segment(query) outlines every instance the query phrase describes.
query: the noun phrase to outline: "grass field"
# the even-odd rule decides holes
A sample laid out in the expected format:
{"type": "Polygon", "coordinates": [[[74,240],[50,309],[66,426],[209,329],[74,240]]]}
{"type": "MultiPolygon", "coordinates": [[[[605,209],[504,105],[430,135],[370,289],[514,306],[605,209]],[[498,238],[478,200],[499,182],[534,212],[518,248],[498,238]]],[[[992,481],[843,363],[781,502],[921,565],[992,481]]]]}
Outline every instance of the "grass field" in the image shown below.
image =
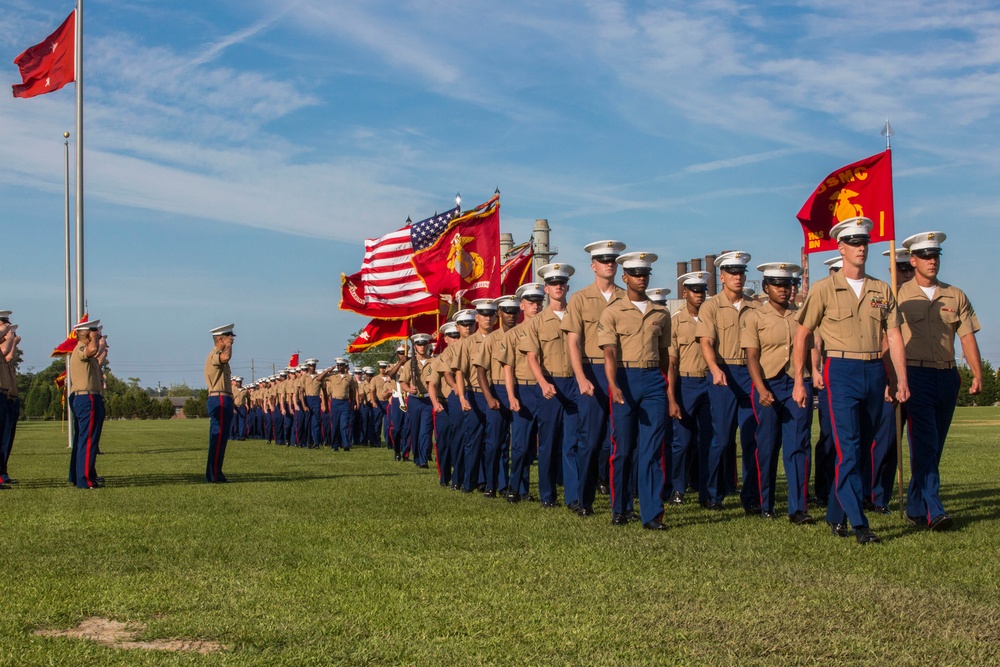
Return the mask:
{"type": "Polygon", "coordinates": [[[0,494],[0,665],[148,665],[157,664],[284,665],[368,664],[471,665],[559,665],[770,664],[1000,665],[1000,456],[1000,408],[960,408],[942,464],[944,500],[958,527],[951,533],[916,532],[895,515],[870,519],[884,543],[865,547],[830,536],[825,524],[805,527],[744,517],[739,508],[711,514],[691,504],[667,509],[668,532],[612,527],[606,498],[599,498],[596,516],[586,519],[531,503],[513,505],[441,489],[431,472],[392,461],[386,450],[291,450],[257,442],[231,443],[225,466],[232,485],[204,484],[208,421],[108,422],[98,466],[108,488],[84,492],[66,484],[68,453],[57,423],[20,424],[10,470],[22,483],[0,494]],[[206,655],[113,648],[78,639],[39,637],[34,630],[69,628],[92,616],[146,624],[138,639],[200,639],[221,642],[226,650],[206,655]]]}

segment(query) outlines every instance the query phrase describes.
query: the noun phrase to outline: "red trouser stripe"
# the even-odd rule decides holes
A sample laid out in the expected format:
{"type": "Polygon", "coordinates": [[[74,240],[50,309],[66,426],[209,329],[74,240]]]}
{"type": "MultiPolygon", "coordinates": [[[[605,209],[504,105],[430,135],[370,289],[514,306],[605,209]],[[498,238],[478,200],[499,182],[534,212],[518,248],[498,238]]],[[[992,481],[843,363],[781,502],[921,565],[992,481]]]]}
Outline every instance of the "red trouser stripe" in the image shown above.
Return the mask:
{"type": "Polygon", "coordinates": [[[762,476],[759,458],[759,445],[760,447],[759,433],[760,417],[757,412],[755,396],[759,396],[759,392],[756,389],[755,385],[751,384],[751,407],[758,427],[755,431],[755,441],[757,446],[754,453],[755,463],[758,475],[758,493],[760,505],[764,510],[763,503],[764,505],[762,486],[762,476]]]}
{"type": "Polygon", "coordinates": [[[223,439],[223,426],[222,422],[224,421],[223,398],[222,396],[218,397],[220,414],[220,421],[219,432],[215,455],[215,459],[213,469],[214,476],[216,477],[220,476],[221,472],[219,464],[219,455],[223,439]]]}
{"type": "Polygon", "coordinates": [[[609,485],[612,511],[614,514],[615,494],[615,486],[614,481],[615,477],[614,468],[617,445],[614,435],[614,423],[613,412],[614,400],[609,389],[609,418],[610,438],[612,445],[609,460],[609,485]]]}
{"type": "Polygon", "coordinates": [[[829,369],[830,361],[828,358],[824,364],[824,381],[828,395],[828,404],[831,423],[831,429],[837,454],[837,463],[835,471],[834,494],[841,505],[838,490],[839,486],[839,474],[843,456],[839,440],[836,424],[834,411],[832,405],[832,390],[829,379],[829,369]]]}
{"type": "Polygon", "coordinates": [[[89,487],[93,487],[92,472],[90,466],[91,455],[90,455],[92,446],[94,425],[95,420],[93,395],[92,394],[88,396],[91,406],[91,411],[90,420],[88,426],[88,432],[86,449],[85,470],[85,478],[89,487]]]}

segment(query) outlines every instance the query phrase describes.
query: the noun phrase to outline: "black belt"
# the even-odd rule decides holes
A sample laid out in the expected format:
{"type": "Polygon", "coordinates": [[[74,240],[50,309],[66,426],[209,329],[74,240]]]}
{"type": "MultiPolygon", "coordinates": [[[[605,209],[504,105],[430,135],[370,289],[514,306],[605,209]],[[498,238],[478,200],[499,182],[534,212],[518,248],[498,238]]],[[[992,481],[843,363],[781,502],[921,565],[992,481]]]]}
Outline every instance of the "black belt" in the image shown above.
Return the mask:
{"type": "Polygon", "coordinates": [[[931,361],[919,361],[907,360],[905,365],[923,368],[929,368],[943,370],[948,370],[956,368],[956,363],[953,361],[943,361],[939,362],[931,361]]]}

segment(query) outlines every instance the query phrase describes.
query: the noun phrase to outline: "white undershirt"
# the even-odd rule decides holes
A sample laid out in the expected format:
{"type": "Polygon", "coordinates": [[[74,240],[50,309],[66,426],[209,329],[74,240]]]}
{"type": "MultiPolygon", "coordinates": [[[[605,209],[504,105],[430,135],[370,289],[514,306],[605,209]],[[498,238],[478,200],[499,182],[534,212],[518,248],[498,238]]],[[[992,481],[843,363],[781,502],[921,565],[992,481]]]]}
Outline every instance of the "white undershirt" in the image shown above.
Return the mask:
{"type": "Polygon", "coordinates": [[[859,299],[860,297],[864,282],[864,278],[855,280],[856,279],[850,279],[845,277],[845,279],[854,292],[859,299]]]}
{"type": "Polygon", "coordinates": [[[605,298],[606,302],[610,302],[610,300],[614,294],[614,290],[612,289],[611,291],[607,292],[601,291],[601,293],[604,297],[605,298]]]}
{"type": "Polygon", "coordinates": [[[647,309],[648,301],[643,301],[639,302],[631,301],[644,315],[647,309]]]}
{"type": "Polygon", "coordinates": [[[742,299],[738,301],[734,303],[733,302],[733,307],[738,311],[740,311],[742,307],[743,303],[742,299]]]}
{"type": "Polygon", "coordinates": [[[552,312],[562,321],[564,317],[565,313],[565,311],[557,311],[553,310],[552,312]]]}
{"type": "Polygon", "coordinates": [[[937,287],[936,285],[930,287],[926,287],[920,286],[921,291],[922,290],[929,300],[933,300],[937,287]]]}

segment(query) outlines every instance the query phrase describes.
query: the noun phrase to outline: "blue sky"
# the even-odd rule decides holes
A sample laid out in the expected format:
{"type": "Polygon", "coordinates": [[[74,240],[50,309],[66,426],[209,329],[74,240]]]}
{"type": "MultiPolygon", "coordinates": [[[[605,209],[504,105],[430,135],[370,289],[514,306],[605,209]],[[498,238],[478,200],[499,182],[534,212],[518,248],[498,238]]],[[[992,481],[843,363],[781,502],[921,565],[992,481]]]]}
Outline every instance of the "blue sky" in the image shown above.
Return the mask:
{"type": "MultiPolygon", "coordinates": [[[[935,229],[949,233],[941,277],[969,293],[984,328],[979,341],[985,357],[1000,363],[999,306],[979,278],[995,262],[1000,214],[1000,11],[988,2],[898,2],[848,6],[817,2],[506,2],[172,1],[86,0],[85,13],[87,292],[90,313],[106,322],[115,374],[154,385],[184,381],[199,387],[213,325],[237,322],[236,372],[284,364],[295,349],[329,363],[366,319],[337,310],[340,274],[360,267],[364,240],[449,207],[458,191],[469,208],[501,189],[502,229],[525,241],[536,217],[549,219],[560,260],[585,268],[584,243],[608,237],[660,254],[659,281],[672,286],[676,262],[731,247],[748,250],[756,263],[798,260],[802,238],[795,214],[821,178],[838,167],[884,149],[879,131],[887,116],[893,124],[897,237],[935,229]]],[[[73,86],[26,101],[0,97],[0,246],[3,262],[0,302],[22,326],[25,368],[47,366],[47,353],[63,336],[63,130],[74,130],[73,86]]],[[[19,81],[12,58],[53,31],[74,6],[64,0],[0,0],[0,88],[19,81]]],[[[871,273],[886,278],[886,265],[878,255],[871,273]]]]}

